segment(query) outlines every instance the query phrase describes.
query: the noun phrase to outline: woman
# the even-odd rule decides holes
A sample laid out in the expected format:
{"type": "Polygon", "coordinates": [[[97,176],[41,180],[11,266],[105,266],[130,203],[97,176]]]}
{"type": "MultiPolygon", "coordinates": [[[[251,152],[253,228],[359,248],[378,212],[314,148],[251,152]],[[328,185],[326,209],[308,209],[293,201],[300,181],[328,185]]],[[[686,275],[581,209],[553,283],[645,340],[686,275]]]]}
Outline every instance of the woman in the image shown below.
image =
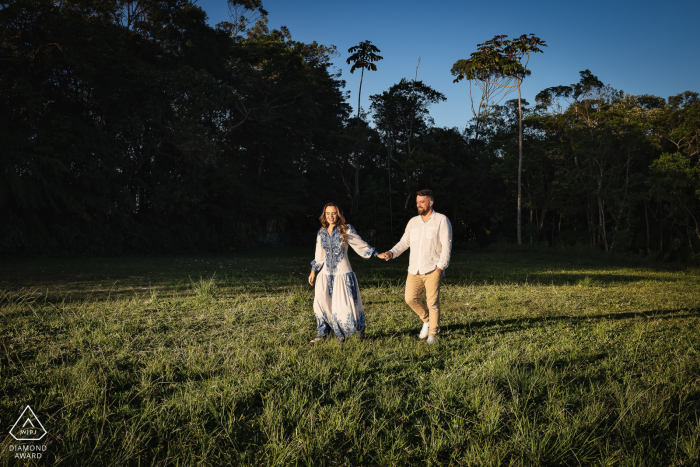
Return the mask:
{"type": "Polygon", "coordinates": [[[377,255],[376,250],[363,241],[352,226],[346,223],[341,211],[333,202],[325,205],[320,219],[322,226],[317,235],[315,258],[311,265],[312,269],[308,281],[313,287],[317,272],[321,271],[315,286],[314,312],[317,322],[317,336],[310,343],[317,343],[325,338],[329,330],[333,330],[339,342],[343,343],[346,338],[358,332],[360,337],[364,337],[365,325],[364,311],[356,276],[353,271],[347,256],[348,246],[352,247],[358,255],[366,259],[377,255]]]}

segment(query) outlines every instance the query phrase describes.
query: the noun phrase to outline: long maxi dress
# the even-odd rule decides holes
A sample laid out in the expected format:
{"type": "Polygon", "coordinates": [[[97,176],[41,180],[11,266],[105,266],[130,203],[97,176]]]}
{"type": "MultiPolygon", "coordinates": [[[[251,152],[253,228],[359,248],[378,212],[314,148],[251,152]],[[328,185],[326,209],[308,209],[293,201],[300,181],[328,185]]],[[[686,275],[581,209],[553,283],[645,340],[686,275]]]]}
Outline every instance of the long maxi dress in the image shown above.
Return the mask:
{"type": "Polygon", "coordinates": [[[356,275],[352,270],[348,257],[348,246],[352,247],[357,254],[366,259],[377,255],[376,250],[364,241],[357,233],[353,226],[348,224],[346,228],[347,242],[344,242],[337,227],[333,228],[332,234],[329,235],[326,228],[321,228],[317,234],[315,258],[311,263],[312,270],[317,272],[315,287],[315,297],[313,307],[317,323],[317,336],[326,336],[331,328],[338,339],[344,339],[357,333],[363,338],[365,329],[365,316],[356,275]]]}

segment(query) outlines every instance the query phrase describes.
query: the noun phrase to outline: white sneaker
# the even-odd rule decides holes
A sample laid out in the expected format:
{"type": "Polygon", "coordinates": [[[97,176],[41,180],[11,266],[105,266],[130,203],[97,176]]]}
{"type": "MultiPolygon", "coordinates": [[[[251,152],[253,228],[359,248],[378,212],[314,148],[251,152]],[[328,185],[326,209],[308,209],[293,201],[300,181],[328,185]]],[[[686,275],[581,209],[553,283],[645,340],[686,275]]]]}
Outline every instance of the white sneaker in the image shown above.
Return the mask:
{"type": "Polygon", "coordinates": [[[427,344],[431,345],[435,343],[437,341],[437,337],[429,337],[427,340],[427,344]]]}
{"type": "Polygon", "coordinates": [[[419,335],[420,340],[421,339],[425,339],[427,336],[428,338],[429,330],[429,323],[424,323],[421,331],[419,335]]]}

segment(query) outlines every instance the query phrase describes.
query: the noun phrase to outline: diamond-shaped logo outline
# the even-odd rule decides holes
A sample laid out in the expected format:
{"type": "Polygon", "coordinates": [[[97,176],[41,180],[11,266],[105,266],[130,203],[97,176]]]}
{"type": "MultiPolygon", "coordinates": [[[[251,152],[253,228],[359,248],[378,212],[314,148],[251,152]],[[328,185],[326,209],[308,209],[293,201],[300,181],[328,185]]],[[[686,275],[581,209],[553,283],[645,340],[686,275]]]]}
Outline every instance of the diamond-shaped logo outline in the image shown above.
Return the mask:
{"type": "MultiPolygon", "coordinates": [[[[38,441],[42,439],[47,433],[47,431],[41,423],[38,418],[29,405],[26,406],[26,407],[10,430],[10,433],[16,441],[38,441]],[[17,427],[17,426],[22,420],[28,410],[33,418],[39,426],[43,432],[40,437],[36,438],[18,438],[13,432],[17,427]]],[[[28,416],[27,419],[33,427],[31,419],[28,416]]],[[[19,427],[22,428],[26,425],[26,421],[19,427]]]]}

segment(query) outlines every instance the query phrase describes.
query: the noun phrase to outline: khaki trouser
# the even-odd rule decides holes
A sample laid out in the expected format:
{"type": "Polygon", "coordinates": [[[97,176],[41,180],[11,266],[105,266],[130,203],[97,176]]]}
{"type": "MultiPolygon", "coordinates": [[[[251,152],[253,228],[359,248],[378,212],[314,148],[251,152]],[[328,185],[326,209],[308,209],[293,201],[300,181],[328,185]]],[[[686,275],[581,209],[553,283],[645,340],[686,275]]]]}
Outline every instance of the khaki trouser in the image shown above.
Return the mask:
{"type": "Polygon", "coordinates": [[[429,323],[429,336],[434,337],[439,333],[439,316],[440,310],[439,297],[439,293],[441,282],[441,275],[436,269],[429,273],[416,275],[409,273],[406,281],[405,298],[406,303],[412,308],[424,323],[429,323]],[[426,290],[427,309],[420,299],[423,289],[426,290]]]}

